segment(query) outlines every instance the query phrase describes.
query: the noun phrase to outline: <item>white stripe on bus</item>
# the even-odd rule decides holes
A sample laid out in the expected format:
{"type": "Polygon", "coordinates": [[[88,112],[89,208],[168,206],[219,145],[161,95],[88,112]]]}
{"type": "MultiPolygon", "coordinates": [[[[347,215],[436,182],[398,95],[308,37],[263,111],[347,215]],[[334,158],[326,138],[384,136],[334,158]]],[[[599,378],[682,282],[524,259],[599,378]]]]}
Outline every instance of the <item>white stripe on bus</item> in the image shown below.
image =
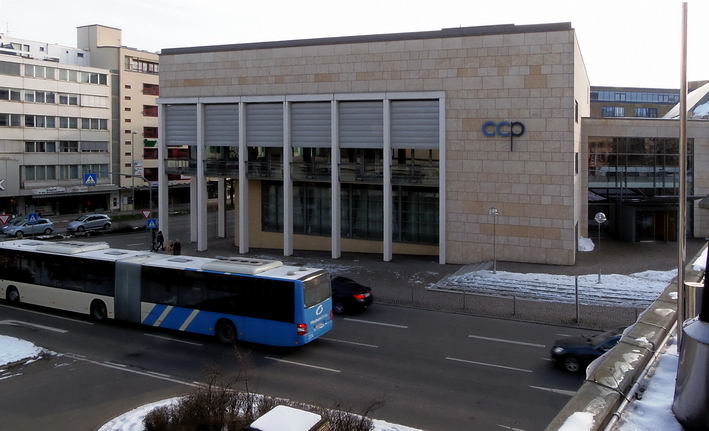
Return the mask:
{"type": "Polygon", "coordinates": [[[185,321],[179,328],[180,331],[185,331],[186,329],[191,323],[199,312],[199,310],[195,309],[196,310],[192,310],[192,311],[185,321]]]}
{"type": "Polygon", "coordinates": [[[171,305],[166,307],[158,318],[153,325],[155,327],[159,327],[160,325],[170,312],[173,308],[171,305]]]}

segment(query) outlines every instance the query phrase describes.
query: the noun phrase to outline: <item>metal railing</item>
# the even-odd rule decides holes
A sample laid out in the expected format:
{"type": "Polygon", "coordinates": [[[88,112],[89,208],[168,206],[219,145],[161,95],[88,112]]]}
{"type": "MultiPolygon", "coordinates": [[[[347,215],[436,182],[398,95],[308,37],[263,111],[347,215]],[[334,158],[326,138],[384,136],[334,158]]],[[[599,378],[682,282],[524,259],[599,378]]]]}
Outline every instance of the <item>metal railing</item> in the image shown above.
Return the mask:
{"type": "Polygon", "coordinates": [[[340,163],[339,168],[340,182],[361,182],[382,184],[383,180],[383,166],[380,164],[345,163],[344,163],[340,163]]]}
{"type": "Polygon", "coordinates": [[[318,163],[296,162],[291,162],[291,178],[294,180],[310,180],[331,181],[331,167],[329,163],[318,163]]]}
{"type": "Polygon", "coordinates": [[[166,160],[166,172],[169,174],[173,174],[189,176],[195,176],[197,173],[197,161],[192,159],[180,159],[170,158],[166,160]]]}
{"type": "Polygon", "coordinates": [[[215,159],[209,160],[209,159],[205,161],[205,171],[208,176],[225,177],[238,177],[239,167],[239,160],[221,160],[215,159]]]}
{"type": "Polygon", "coordinates": [[[439,170],[437,166],[409,165],[392,165],[392,184],[397,185],[414,185],[437,186],[439,182],[439,170]]]}
{"type": "Polygon", "coordinates": [[[283,179],[283,166],[281,162],[276,162],[260,160],[247,161],[247,177],[250,179],[283,179]]]}

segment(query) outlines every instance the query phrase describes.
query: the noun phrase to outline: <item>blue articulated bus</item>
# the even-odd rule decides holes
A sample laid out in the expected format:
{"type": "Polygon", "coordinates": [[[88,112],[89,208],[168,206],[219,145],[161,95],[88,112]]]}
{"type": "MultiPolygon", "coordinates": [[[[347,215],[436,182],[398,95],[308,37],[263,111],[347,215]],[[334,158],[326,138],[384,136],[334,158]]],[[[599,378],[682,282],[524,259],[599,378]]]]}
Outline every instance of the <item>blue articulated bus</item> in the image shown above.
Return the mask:
{"type": "Polygon", "coordinates": [[[187,256],[170,256],[141,251],[114,249],[103,243],[70,241],[52,242],[33,240],[16,240],[0,243],[0,297],[10,302],[21,302],[86,314],[97,320],[116,319],[162,328],[214,336],[224,343],[243,341],[276,346],[299,346],[314,340],[332,329],[332,300],[329,274],[321,269],[287,266],[278,261],[237,257],[206,258],[187,256]]]}

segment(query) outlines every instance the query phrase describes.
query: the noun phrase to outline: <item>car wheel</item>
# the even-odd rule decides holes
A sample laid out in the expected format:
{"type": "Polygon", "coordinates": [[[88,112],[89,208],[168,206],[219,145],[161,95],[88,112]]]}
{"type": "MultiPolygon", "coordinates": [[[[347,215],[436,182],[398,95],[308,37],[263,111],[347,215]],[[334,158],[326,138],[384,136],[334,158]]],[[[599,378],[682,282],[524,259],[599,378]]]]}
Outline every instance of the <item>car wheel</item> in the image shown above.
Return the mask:
{"type": "Polygon", "coordinates": [[[345,308],[343,303],[339,302],[335,302],[333,305],[333,309],[334,313],[339,314],[341,314],[345,312],[345,308]]]}
{"type": "Polygon", "coordinates": [[[6,294],[6,300],[11,303],[16,304],[20,302],[20,297],[19,293],[15,287],[10,285],[7,289],[6,294]]]}
{"type": "Polygon", "coordinates": [[[15,237],[20,239],[24,237],[24,233],[22,231],[18,231],[15,233],[15,237]]]}
{"type": "Polygon", "coordinates": [[[52,229],[51,228],[47,228],[44,230],[44,234],[46,235],[50,235],[52,233],[52,229]]]}
{"type": "Polygon", "coordinates": [[[111,224],[107,223],[103,226],[103,229],[107,231],[110,230],[111,226],[111,224]]]}
{"type": "Polygon", "coordinates": [[[577,373],[581,370],[581,365],[578,359],[574,356],[565,356],[562,363],[565,370],[571,373],[577,373]]]}
{"type": "Polygon", "coordinates": [[[92,319],[98,321],[104,321],[107,317],[107,312],[106,305],[100,300],[95,300],[91,303],[90,310],[90,315],[92,319]]]}
{"type": "Polygon", "coordinates": [[[77,229],[78,232],[84,232],[85,230],[84,226],[79,226],[77,229]]]}
{"type": "Polygon", "coordinates": [[[215,330],[215,335],[219,342],[223,344],[234,344],[237,339],[237,333],[234,324],[230,321],[223,319],[218,321],[215,330]]]}

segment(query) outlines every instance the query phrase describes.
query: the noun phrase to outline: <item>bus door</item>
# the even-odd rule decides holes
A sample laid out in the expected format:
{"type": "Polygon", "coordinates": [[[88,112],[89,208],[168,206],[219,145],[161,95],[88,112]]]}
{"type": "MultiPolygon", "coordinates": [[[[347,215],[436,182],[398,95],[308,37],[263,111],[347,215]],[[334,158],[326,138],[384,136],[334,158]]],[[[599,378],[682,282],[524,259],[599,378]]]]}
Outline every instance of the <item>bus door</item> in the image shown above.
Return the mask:
{"type": "Polygon", "coordinates": [[[116,319],[140,323],[141,321],[141,265],[145,258],[136,258],[116,261],[115,284],[115,313],[116,319]]]}

